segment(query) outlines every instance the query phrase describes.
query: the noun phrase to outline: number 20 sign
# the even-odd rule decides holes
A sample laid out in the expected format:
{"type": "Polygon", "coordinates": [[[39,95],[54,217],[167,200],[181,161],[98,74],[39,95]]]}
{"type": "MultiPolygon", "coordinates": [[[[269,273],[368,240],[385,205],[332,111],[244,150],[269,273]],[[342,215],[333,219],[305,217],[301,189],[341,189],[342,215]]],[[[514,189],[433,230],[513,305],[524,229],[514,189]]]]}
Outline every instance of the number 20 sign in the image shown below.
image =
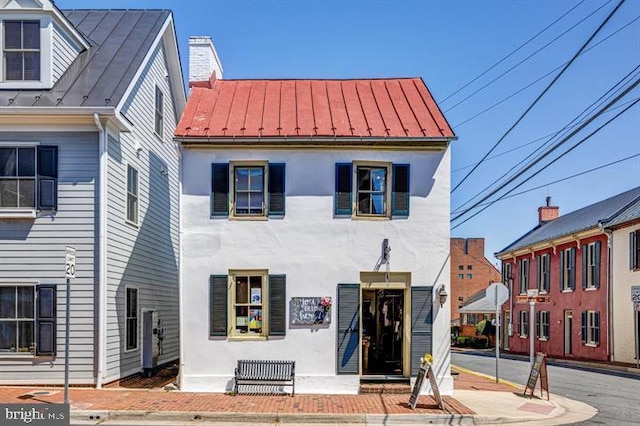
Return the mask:
{"type": "Polygon", "coordinates": [[[75,278],[76,270],[76,250],[71,247],[66,247],[65,258],[65,278],[75,278]]]}

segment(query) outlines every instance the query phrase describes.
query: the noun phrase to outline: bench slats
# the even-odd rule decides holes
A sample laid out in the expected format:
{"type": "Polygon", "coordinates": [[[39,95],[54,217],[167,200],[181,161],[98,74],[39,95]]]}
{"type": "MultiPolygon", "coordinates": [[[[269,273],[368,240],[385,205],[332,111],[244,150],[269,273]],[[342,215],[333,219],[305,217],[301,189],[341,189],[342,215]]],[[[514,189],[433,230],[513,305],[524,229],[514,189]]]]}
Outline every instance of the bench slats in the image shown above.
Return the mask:
{"type": "Polygon", "coordinates": [[[235,372],[235,383],[234,390],[237,394],[240,385],[262,385],[285,386],[292,386],[292,396],[294,395],[295,389],[295,361],[271,360],[238,360],[235,372]]]}

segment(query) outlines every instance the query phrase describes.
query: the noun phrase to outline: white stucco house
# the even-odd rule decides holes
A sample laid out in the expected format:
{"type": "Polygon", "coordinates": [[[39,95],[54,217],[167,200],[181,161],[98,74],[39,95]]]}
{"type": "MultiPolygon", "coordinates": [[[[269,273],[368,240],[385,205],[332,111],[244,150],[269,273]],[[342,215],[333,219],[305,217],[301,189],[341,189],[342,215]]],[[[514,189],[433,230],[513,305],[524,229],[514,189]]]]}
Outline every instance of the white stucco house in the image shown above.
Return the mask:
{"type": "MultiPolygon", "coordinates": [[[[238,359],[295,360],[297,393],[358,393],[361,382],[369,378],[406,380],[416,377],[423,354],[431,352],[441,394],[451,394],[449,303],[439,304],[439,292],[449,292],[450,143],[455,136],[421,78],[337,80],[223,80],[217,60],[208,61],[218,64],[215,74],[191,75],[191,94],[175,135],[182,149],[182,214],[181,311],[182,343],[180,381],[182,391],[231,391],[234,371],[238,359]]],[[[212,44],[192,43],[191,58],[216,58],[212,44]]]]}

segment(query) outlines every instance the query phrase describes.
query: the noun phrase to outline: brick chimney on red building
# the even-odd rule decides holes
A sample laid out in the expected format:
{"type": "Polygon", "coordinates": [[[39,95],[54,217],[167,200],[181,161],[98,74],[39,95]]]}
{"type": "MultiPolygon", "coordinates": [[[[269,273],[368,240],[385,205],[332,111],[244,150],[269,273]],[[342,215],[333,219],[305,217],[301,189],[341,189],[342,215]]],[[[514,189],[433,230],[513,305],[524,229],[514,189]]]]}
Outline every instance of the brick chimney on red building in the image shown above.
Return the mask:
{"type": "Polygon", "coordinates": [[[544,223],[555,219],[559,217],[559,206],[551,206],[551,197],[547,195],[546,200],[546,205],[538,208],[539,220],[539,225],[544,223]]]}

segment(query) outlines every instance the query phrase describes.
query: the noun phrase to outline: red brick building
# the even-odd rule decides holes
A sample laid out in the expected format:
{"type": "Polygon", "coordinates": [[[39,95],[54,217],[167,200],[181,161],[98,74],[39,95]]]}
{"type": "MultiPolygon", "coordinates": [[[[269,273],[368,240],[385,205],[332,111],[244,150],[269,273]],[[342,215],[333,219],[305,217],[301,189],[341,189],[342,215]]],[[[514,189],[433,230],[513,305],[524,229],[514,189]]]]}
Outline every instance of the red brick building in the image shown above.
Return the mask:
{"type": "Polygon", "coordinates": [[[451,321],[452,325],[460,325],[460,318],[459,309],[468,299],[479,291],[487,288],[491,282],[501,282],[501,273],[485,256],[484,238],[451,238],[451,244],[450,248],[451,254],[451,321]]]}

